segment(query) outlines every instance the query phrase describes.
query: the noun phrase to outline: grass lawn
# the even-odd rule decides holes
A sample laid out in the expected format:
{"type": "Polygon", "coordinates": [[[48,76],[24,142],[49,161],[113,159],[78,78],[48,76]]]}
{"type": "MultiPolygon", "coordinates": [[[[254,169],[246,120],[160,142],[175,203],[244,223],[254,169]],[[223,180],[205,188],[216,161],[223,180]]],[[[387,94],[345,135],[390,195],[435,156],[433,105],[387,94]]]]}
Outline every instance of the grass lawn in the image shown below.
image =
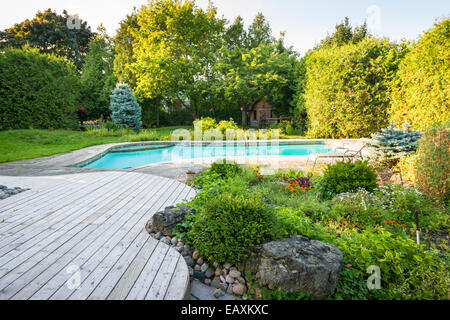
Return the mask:
{"type": "MultiPolygon", "coordinates": [[[[85,132],[79,131],[53,130],[16,130],[0,131],[0,163],[34,158],[68,152],[84,148],[90,146],[110,143],[131,142],[137,141],[167,139],[173,130],[180,128],[180,127],[166,127],[156,129],[143,131],[140,135],[130,133],[117,136],[99,136],[89,135],[85,132]]],[[[181,127],[188,129],[191,127],[181,127]]]]}

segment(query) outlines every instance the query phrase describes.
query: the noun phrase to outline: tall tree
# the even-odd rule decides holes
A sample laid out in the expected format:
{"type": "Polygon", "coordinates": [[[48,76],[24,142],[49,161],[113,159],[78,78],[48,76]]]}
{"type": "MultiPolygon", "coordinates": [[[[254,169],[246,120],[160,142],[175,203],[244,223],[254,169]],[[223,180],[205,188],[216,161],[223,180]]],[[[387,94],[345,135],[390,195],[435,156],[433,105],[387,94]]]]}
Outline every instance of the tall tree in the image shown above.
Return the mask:
{"type": "Polygon", "coordinates": [[[126,16],[126,18],[121,22],[114,39],[114,48],[115,52],[114,63],[114,73],[120,82],[129,84],[133,90],[136,86],[136,78],[131,68],[131,67],[135,61],[133,46],[136,42],[133,32],[136,33],[139,27],[137,19],[138,14],[136,8],[134,8],[132,13],[126,16]]]}
{"type": "Polygon", "coordinates": [[[82,68],[81,81],[82,95],[83,103],[87,110],[88,117],[91,119],[97,119],[102,116],[106,117],[109,113],[109,98],[111,91],[114,87],[116,82],[116,78],[113,74],[113,66],[114,54],[112,45],[112,41],[108,36],[104,28],[100,25],[98,34],[89,42],[89,50],[82,68]]]}
{"type": "Polygon", "coordinates": [[[14,27],[7,29],[0,33],[0,49],[7,47],[20,48],[26,44],[32,47],[37,48],[43,53],[50,53],[65,57],[74,63],[78,69],[81,69],[86,54],[88,50],[88,45],[90,38],[94,35],[87,23],[82,20],[79,21],[74,28],[69,27],[68,20],[71,18],[65,9],[60,15],[48,8],[45,12],[38,11],[32,20],[26,20],[20,23],[14,25],[14,27]]]}
{"type": "Polygon", "coordinates": [[[319,47],[324,47],[341,46],[349,43],[353,43],[355,44],[361,41],[369,35],[366,22],[362,23],[364,24],[359,27],[355,27],[353,30],[348,17],[345,17],[343,22],[335,26],[335,30],[333,34],[329,35],[320,43],[319,47]]]}
{"type": "Polygon", "coordinates": [[[262,13],[258,13],[254,19],[248,30],[247,43],[248,48],[255,48],[262,44],[268,44],[273,42],[272,31],[269,23],[266,19],[262,13]]]}
{"type": "Polygon", "coordinates": [[[225,33],[224,38],[225,44],[229,47],[227,48],[233,49],[237,47],[244,47],[247,39],[247,33],[244,26],[243,20],[241,16],[238,16],[233,23],[227,29],[225,33]]]}
{"type": "Polygon", "coordinates": [[[190,107],[195,114],[199,91],[196,86],[197,81],[206,77],[215,59],[215,53],[221,46],[225,21],[217,18],[216,9],[210,4],[206,11],[196,7],[194,1],[166,0],[153,0],[139,12],[137,20],[139,27],[139,31],[133,30],[132,34],[136,41],[133,47],[134,55],[136,60],[133,66],[137,82],[136,91],[138,95],[150,99],[162,97],[165,102],[169,104],[180,102],[186,107],[190,107]]]}

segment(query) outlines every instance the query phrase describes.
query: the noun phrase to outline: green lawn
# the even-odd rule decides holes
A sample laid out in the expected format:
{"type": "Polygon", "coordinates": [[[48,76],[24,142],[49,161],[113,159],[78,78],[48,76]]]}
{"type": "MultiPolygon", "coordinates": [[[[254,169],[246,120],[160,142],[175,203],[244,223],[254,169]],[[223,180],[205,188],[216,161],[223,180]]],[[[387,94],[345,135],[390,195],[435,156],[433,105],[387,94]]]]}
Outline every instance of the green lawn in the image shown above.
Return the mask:
{"type": "Polygon", "coordinates": [[[128,133],[120,136],[93,136],[81,131],[51,130],[18,130],[0,131],[0,163],[27,159],[68,152],[84,148],[90,146],[111,143],[130,142],[148,140],[168,139],[172,131],[179,128],[184,128],[188,129],[191,127],[166,127],[150,130],[146,130],[139,134],[128,133]]]}

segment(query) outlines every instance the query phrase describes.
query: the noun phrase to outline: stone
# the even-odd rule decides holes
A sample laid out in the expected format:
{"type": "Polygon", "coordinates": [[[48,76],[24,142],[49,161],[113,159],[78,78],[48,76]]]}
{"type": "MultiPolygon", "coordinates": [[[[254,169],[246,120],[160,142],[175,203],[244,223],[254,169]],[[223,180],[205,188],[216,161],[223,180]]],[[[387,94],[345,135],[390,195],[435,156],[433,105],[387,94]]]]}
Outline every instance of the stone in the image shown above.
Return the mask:
{"type": "Polygon", "coordinates": [[[201,266],[197,264],[194,266],[194,270],[197,271],[201,272],[201,266]]]}
{"type": "Polygon", "coordinates": [[[233,293],[233,286],[230,284],[227,289],[226,292],[228,294],[232,295],[233,293]]]}
{"type": "Polygon", "coordinates": [[[159,240],[162,238],[163,234],[161,232],[157,232],[155,235],[155,237],[158,241],[159,240]]]}
{"type": "Polygon", "coordinates": [[[229,275],[227,275],[226,278],[226,282],[230,284],[234,283],[234,278],[229,275]]]}
{"type": "Polygon", "coordinates": [[[204,264],[204,260],[202,258],[198,258],[200,259],[197,259],[197,263],[200,265],[203,265],[204,264]]]}
{"type": "Polygon", "coordinates": [[[201,280],[199,281],[204,281],[205,277],[204,273],[194,270],[193,278],[194,277],[196,279],[201,280]]]}
{"type": "Polygon", "coordinates": [[[247,287],[245,285],[241,284],[236,284],[232,289],[233,294],[237,295],[238,296],[243,296],[247,291],[247,287]]]}
{"type": "Polygon", "coordinates": [[[182,247],[185,245],[181,242],[178,242],[177,245],[178,247],[182,247]]]}
{"type": "Polygon", "coordinates": [[[178,242],[178,239],[175,237],[174,236],[171,240],[171,244],[174,246],[176,246],[178,242]]]}
{"type": "Polygon", "coordinates": [[[237,280],[240,282],[238,283],[245,284],[246,283],[245,279],[243,277],[239,277],[237,280]]]}
{"type": "Polygon", "coordinates": [[[223,267],[225,268],[223,269],[230,269],[231,268],[231,264],[227,263],[225,263],[223,267]]]}
{"type": "Polygon", "coordinates": [[[202,272],[206,272],[209,268],[208,264],[206,263],[205,263],[201,265],[201,270],[202,272]]]}
{"type": "Polygon", "coordinates": [[[220,277],[221,282],[223,283],[227,283],[226,279],[222,274],[220,277]]]}
{"type": "Polygon", "coordinates": [[[188,256],[184,256],[184,258],[186,262],[186,264],[190,267],[194,267],[195,265],[195,261],[191,258],[193,257],[188,256]]]}
{"type": "Polygon", "coordinates": [[[184,252],[183,251],[183,247],[176,247],[175,245],[176,250],[180,253],[184,252]]]}
{"type": "Polygon", "coordinates": [[[226,269],[222,269],[222,274],[225,276],[229,275],[228,274],[228,270],[226,269]]]}
{"type": "Polygon", "coordinates": [[[216,270],[219,266],[219,263],[218,262],[214,262],[213,265],[213,266],[216,270]]]}
{"type": "Polygon", "coordinates": [[[229,273],[230,276],[234,278],[239,278],[241,276],[241,272],[240,272],[236,270],[231,270],[229,273]]]}
{"type": "Polygon", "coordinates": [[[213,281],[212,279],[211,286],[217,289],[221,288],[220,287],[220,282],[215,279],[213,281]]]}
{"type": "Polygon", "coordinates": [[[198,260],[200,256],[198,251],[194,251],[192,257],[194,260],[198,260]]]}
{"type": "Polygon", "coordinates": [[[192,277],[194,275],[194,271],[192,267],[188,267],[189,275],[192,277]]]}
{"type": "Polygon", "coordinates": [[[204,281],[205,284],[209,286],[210,286],[212,281],[210,280],[212,279],[206,278],[204,281]]]}
{"type": "Polygon", "coordinates": [[[8,189],[7,188],[7,187],[3,185],[0,185],[0,190],[8,189]]]}
{"type": "Polygon", "coordinates": [[[318,299],[325,298],[334,292],[340,275],[343,256],[340,250],[331,244],[315,240],[311,240],[302,236],[292,236],[291,238],[270,242],[262,245],[255,254],[245,261],[239,269],[245,272],[248,271],[255,275],[255,280],[260,286],[269,288],[282,290],[286,292],[304,292],[318,299]]]}
{"type": "Polygon", "coordinates": [[[220,276],[222,274],[222,270],[220,269],[216,269],[215,274],[216,276],[220,276]]]}
{"type": "Polygon", "coordinates": [[[182,246],[184,247],[179,247],[182,249],[181,253],[182,251],[182,255],[191,255],[191,252],[189,247],[187,246],[182,246]]]}
{"type": "Polygon", "coordinates": [[[146,225],[145,227],[146,231],[150,234],[154,233],[154,231],[152,225],[152,220],[149,220],[146,225]]]}
{"type": "Polygon", "coordinates": [[[188,206],[181,205],[183,206],[173,207],[173,206],[164,208],[164,211],[158,212],[154,214],[151,220],[152,227],[155,232],[160,232],[167,236],[173,237],[174,236],[173,232],[178,228],[177,225],[183,221],[186,215],[196,214],[195,210],[188,206]]]}
{"type": "Polygon", "coordinates": [[[208,278],[210,278],[215,275],[215,272],[213,268],[208,268],[205,272],[205,276],[208,278]]]}
{"type": "Polygon", "coordinates": [[[220,289],[224,291],[225,292],[227,292],[228,286],[229,288],[228,284],[224,283],[220,283],[219,285],[220,289]]]}
{"type": "Polygon", "coordinates": [[[218,289],[214,291],[213,296],[217,299],[225,294],[223,292],[222,290],[218,288],[218,289]]]}

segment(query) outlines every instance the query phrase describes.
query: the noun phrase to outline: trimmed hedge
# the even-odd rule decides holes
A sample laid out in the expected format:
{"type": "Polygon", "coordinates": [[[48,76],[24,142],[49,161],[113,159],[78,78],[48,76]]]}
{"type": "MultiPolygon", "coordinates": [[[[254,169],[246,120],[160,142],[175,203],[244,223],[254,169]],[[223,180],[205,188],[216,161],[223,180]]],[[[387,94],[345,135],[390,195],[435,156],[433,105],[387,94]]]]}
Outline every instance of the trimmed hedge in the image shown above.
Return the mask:
{"type": "Polygon", "coordinates": [[[394,45],[384,39],[368,38],[356,44],[349,44],[344,46],[318,49],[308,54],[306,58],[307,77],[304,99],[309,122],[308,136],[316,138],[352,138],[369,137],[371,133],[377,132],[388,125],[388,110],[390,94],[390,83],[395,75],[400,60],[404,53],[403,47],[394,45]]]}
{"type": "Polygon", "coordinates": [[[435,25],[435,27],[423,35],[418,42],[414,44],[409,52],[400,64],[396,82],[392,92],[392,98],[391,121],[398,123],[402,123],[406,120],[416,129],[423,131],[436,122],[442,124],[446,122],[450,119],[450,108],[449,104],[450,88],[449,76],[450,72],[450,18],[435,25]]]}
{"type": "Polygon", "coordinates": [[[79,83],[77,78],[75,66],[62,58],[44,54],[40,54],[38,49],[7,49],[0,53],[0,130],[38,128],[69,128],[73,129],[77,128],[78,122],[76,109],[79,96],[79,83]]]}

